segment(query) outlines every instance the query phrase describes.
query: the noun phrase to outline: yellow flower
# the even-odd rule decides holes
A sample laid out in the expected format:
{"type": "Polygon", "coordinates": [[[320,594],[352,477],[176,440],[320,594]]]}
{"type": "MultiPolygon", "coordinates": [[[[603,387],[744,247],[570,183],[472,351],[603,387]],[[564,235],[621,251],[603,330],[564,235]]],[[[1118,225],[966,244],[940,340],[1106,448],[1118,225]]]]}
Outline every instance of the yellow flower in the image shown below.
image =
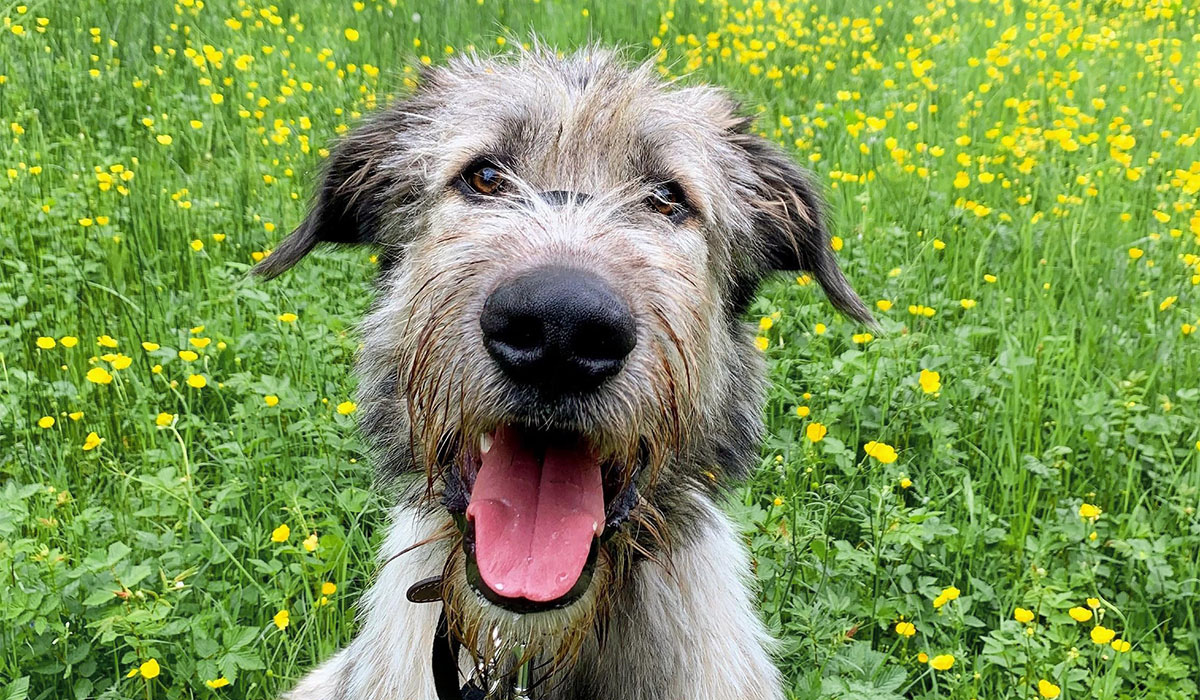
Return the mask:
{"type": "Polygon", "coordinates": [[[873,339],[873,335],[870,333],[861,333],[852,335],[852,342],[859,344],[864,344],[868,343],[873,339]]]}
{"type": "Polygon", "coordinates": [[[152,679],[158,676],[160,672],[160,667],[156,659],[152,658],[139,666],[139,672],[142,677],[147,680],[152,679]]]}
{"type": "Polygon", "coordinates": [[[83,451],[89,451],[100,445],[104,440],[98,436],[97,432],[91,432],[85,437],[85,441],[82,447],[83,451]]]}
{"type": "Polygon", "coordinates": [[[337,412],[342,415],[348,415],[356,411],[357,405],[351,401],[345,401],[338,404],[336,408],[337,412]]]}
{"type": "Polygon", "coordinates": [[[156,136],[157,142],[162,145],[166,146],[170,145],[173,141],[172,135],[167,134],[160,134],[156,136]]]}
{"type": "Polygon", "coordinates": [[[1114,650],[1120,653],[1127,653],[1131,648],[1131,644],[1127,641],[1120,639],[1116,639],[1112,641],[1111,646],[1114,650]]]}
{"type": "Polygon", "coordinates": [[[345,28],[344,35],[347,40],[353,42],[357,41],[359,38],[359,33],[356,29],[350,28],[345,28]]]}
{"type": "Polygon", "coordinates": [[[953,586],[950,586],[942,590],[937,597],[934,598],[932,604],[935,609],[939,609],[949,602],[957,599],[960,595],[960,590],[953,586]]]}
{"type": "Polygon", "coordinates": [[[807,406],[801,405],[802,406],[797,406],[795,410],[798,417],[803,418],[807,417],[811,413],[811,409],[807,406]]]}
{"type": "Polygon", "coordinates": [[[189,344],[197,348],[202,349],[209,345],[211,343],[211,339],[206,337],[201,337],[199,338],[189,338],[189,344]]]}
{"type": "Polygon", "coordinates": [[[949,654],[942,654],[932,658],[929,663],[932,668],[939,671],[946,671],[953,667],[955,660],[954,656],[949,654]]]}
{"type": "Polygon", "coordinates": [[[229,685],[230,683],[228,679],[223,676],[219,678],[205,681],[206,686],[212,689],[218,689],[229,685]]]}
{"type": "Polygon", "coordinates": [[[876,302],[877,308],[881,311],[886,312],[892,308],[893,304],[890,300],[885,299],[881,299],[876,302]]]}
{"type": "Polygon", "coordinates": [[[290,615],[288,610],[284,609],[277,612],[273,617],[273,622],[279,630],[284,630],[288,627],[290,615]]]}
{"type": "Polygon", "coordinates": [[[830,244],[832,249],[836,252],[841,251],[844,246],[844,242],[842,238],[838,236],[832,236],[830,240],[830,244]]]}
{"type": "Polygon", "coordinates": [[[776,507],[780,507],[784,505],[784,498],[776,496],[773,500],[773,505],[776,507]]]}
{"type": "Polygon", "coordinates": [[[113,338],[106,334],[97,338],[97,344],[102,347],[111,348],[115,348],[118,346],[118,342],[113,338]]]}
{"type": "Polygon", "coordinates": [[[1048,700],[1052,700],[1060,695],[1061,691],[1060,687],[1043,679],[1038,681],[1037,687],[1040,695],[1048,700]]]}
{"type": "Polygon", "coordinates": [[[279,402],[279,398],[274,395],[265,395],[264,398],[264,402],[268,407],[272,407],[276,406],[279,402]]]}
{"type": "Polygon", "coordinates": [[[271,541],[277,543],[285,542],[290,537],[290,527],[286,524],[281,524],[271,532],[271,541]]]}
{"type": "Polygon", "coordinates": [[[764,336],[756,336],[755,340],[755,344],[756,348],[760,351],[766,351],[769,346],[769,339],[764,336]]]}
{"type": "Polygon", "coordinates": [[[155,419],[156,426],[168,426],[175,420],[175,415],[163,412],[160,412],[155,419]]]}
{"type": "Polygon", "coordinates": [[[1090,635],[1092,642],[1098,645],[1102,645],[1110,643],[1116,635],[1115,631],[1098,624],[1091,630],[1090,635]]]}
{"type": "Polygon", "coordinates": [[[77,421],[81,419],[85,414],[81,411],[76,411],[68,414],[68,417],[73,421],[77,421]]]}
{"type": "Polygon", "coordinates": [[[907,477],[903,477],[898,481],[899,485],[902,489],[906,489],[910,488],[913,484],[912,480],[907,477]]]}
{"type": "Polygon", "coordinates": [[[207,384],[206,378],[202,375],[190,375],[185,382],[191,387],[197,389],[204,388],[207,384]]]}
{"type": "Polygon", "coordinates": [[[190,246],[194,251],[198,252],[202,250],[204,246],[203,240],[198,239],[194,239],[190,244],[190,246]]]}
{"type": "Polygon", "coordinates": [[[998,279],[995,275],[991,274],[985,274],[984,277],[985,282],[990,283],[988,284],[996,283],[998,279]]]}
{"type": "Polygon", "coordinates": [[[1094,609],[1098,609],[1101,604],[1099,598],[1087,598],[1086,603],[1088,607],[1094,609]]]}
{"type": "Polygon", "coordinates": [[[867,455],[874,458],[884,464],[889,464],[896,461],[898,455],[893,447],[885,443],[873,441],[864,444],[864,450],[867,455]]]}
{"type": "Polygon", "coordinates": [[[279,321],[288,323],[292,323],[296,321],[299,317],[294,313],[286,312],[281,314],[277,317],[279,321]]]}
{"type": "Polygon", "coordinates": [[[945,242],[940,239],[934,239],[932,245],[934,249],[939,251],[944,250],[946,246],[945,242]]]}
{"type": "Polygon", "coordinates": [[[811,442],[816,443],[822,440],[828,432],[826,426],[818,422],[812,422],[806,428],[806,436],[811,442]]]}
{"type": "Polygon", "coordinates": [[[151,369],[152,374],[161,374],[163,369],[161,364],[155,364],[151,369]]]}
{"type": "Polygon", "coordinates": [[[960,300],[960,304],[962,308],[968,310],[974,308],[977,304],[976,300],[968,298],[964,298],[960,300]]]}
{"type": "Polygon", "coordinates": [[[919,383],[925,394],[932,394],[937,392],[941,389],[940,373],[922,368],[919,375],[919,383]]]}
{"type": "Polygon", "coordinates": [[[1144,250],[1140,248],[1136,247],[1132,247],[1128,249],[1128,255],[1131,260],[1136,260],[1140,258],[1144,255],[1144,250]]]}
{"type": "Polygon", "coordinates": [[[316,533],[311,533],[302,543],[303,548],[308,552],[314,552],[318,547],[319,542],[316,533]]]}
{"type": "Polygon", "coordinates": [[[953,186],[958,189],[962,189],[968,187],[970,183],[970,177],[966,172],[958,171],[953,182],[953,186]]]}
{"type": "Polygon", "coordinates": [[[1086,503],[1082,503],[1078,511],[1080,518],[1090,519],[1094,520],[1100,517],[1102,510],[1098,507],[1094,505],[1086,503]]]}
{"type": "Polygon", "coordinates": [[[826,324],[821,323],[817,323],[814,327],[814,332],[818,335],[824,334],[827,330],[826,324]]]}
{"type": "Polygon", "coordinates": [[[1178,299],[1178,296],[1173,295],[1167,297],[1162,301],[1158,307],[1160,311],[1164,311],[1171,307],[1178,299]]]}
{"type": "Polygon", "coordinates": [[[150,342],[142,342],[141,345],[145,351],[149,352],[153,352],[159,349],[160,345],[156,343],[150,342]]]}
{"type": "Polygon", "coordinates": [[[37,422],[38,426],[43,429],[48,429],[54,426],[55,422],[55,418],[51,416],[42,416],[37,422]]]}
{"type": "Polygon", "coordinates": [[[337,592],[337,587],[334,583],[330,582],[323,582],[321,589],[321,594],[327,596],[332,595],[337,592]]]}
{"type": "Polygon", "coordinates": [[[915,635],[916,631],[915,625],[910,622],[904,621],[900,621],[895,626],[895,631],[898,635],[906,638],[910,638],[915,635]]]}
{"type": "Polygon", "coordinates": [[[71,336],[63,336],[59,341],[62,346],[68,348],[72,348],[76,346],[78,342],[78,338],[71,336]]]}
{"type": "Polygon", "coordinates": [[[100,384],[108,384],[112,382],[113,377],[108,371],[100,367],[94,367],[87,372],[86,377],[87,380],[93,383],[100,384]]]}
{"type": "Polygon", "coordinates": [[[1031,610],[1018,607],[1014,610],[1013,616],[1015,620],[1023,624],[1027,624],[1033,620],[1035,616],[1031,610]]]}
{"type": "Polygon", "coordinates": [[[118,354],[112,359],[111,364],[114,370],[122,370],[128,368],[132,362],[132,358],[129,357],[122,354],[118,354]]]}
{"type": "Polygon", "coordinates": [[[760,317],[759,324],[759,329],[764,332],[769,330],[773,327],[774,321],[773,317],[768,316],[760,317]]]}
{"type": "Polygon", "coordinates": [[[1082,607],[1077,606],[1070,609],[1068,613],[1072,618],[1078,622],[1088,622],[1093,616],[1092,611],[1082,607]]]}
{"type": "Polygon", "coordinates": [[[194,361],[198,359],[198,354],[193,351],[189,350],[182,350],[178,352],[179,358],[186,362],[190,362],[194,361]]]}
{"type": "Polygon", "coordinates": [[[920,652],[917,657],[918,662],[923,664],[929,661],[928,655],[924,652],[920,652]]]}
{"type": "Polygon", "coordinates": [[[41,336],[36,339],[35,343],[37,347],[44,350],[48,350],[53,348],[56,346],[56,342],[54,338],[46,336],[41,336]]]}

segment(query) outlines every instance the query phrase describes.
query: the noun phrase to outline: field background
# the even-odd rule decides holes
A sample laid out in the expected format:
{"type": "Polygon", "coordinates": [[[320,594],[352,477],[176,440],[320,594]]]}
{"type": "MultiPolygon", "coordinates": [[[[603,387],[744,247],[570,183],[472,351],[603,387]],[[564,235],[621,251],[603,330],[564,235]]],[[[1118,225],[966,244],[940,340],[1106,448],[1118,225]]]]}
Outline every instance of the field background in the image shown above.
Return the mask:
{"type": "Polygon", "coordinates": [[[873,338],[833,313],[815,286],[788,277],[765,288],[751,315],[771,364],[770,435],[756,479],[730,503],[753,549],[765,618],[779,637],[790,690],[796,698],[1195,698],[1200,666],[1200,346],[1200,212],[1200,21],[1195,4],[1176,0],[915,2],[710,0],[639,3],[508,0],[277,3],[132,0],[0,4],[0,585],[0,698],[271,698],[353,635],[355,602],[371,580],[383,511],[354,424],[350,368],[373,271],[371,250],[321,252],[274,284],[246,279],[247,268],[301,219],[320,157],[341,132],[403,90],[414,65],[469,50],[506,51],[535,31],[565,50],[591,40],[628,45],[631,58],[657,60],[663,75],[716,82],[738,92],[766,135],[782,143],[827,183],[841,263],[883,324],[873,338]]]}

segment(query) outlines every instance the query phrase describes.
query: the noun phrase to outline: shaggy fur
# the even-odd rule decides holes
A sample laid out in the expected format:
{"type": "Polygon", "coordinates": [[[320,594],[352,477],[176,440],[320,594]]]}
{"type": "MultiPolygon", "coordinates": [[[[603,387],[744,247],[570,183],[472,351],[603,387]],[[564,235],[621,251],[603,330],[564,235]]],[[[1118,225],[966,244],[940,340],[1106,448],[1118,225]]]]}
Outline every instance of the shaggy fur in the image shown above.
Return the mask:
{"type": "Polygon", "coordinates": [[[288,696],[293,700],[434,699],[429,657],[440,605],[408,603],[404,591],[421,578],[442,574],[445,609],[455,636],[463,642],[462,671],[495,666],[517,643],[547,662],[539,697],[548,700],[777,700],[783,696],[766,634],[753,609],[746,551],[716,503],[723,490],[746,476],[756,461],[762,427],[762,361],[741,318],[762,278],[777,270],[809,270],[838,308],[868,323],[871,316],[844,279],[830,252],[820,199],[805,173],[775,147],[749,131],[750,121],[724,91],[662,83],[649,65],[631,68],[606,51],[587,50],[565,58],[539,48],[509,59],[461,58],[425,72],[413,94],[357,127],[332,151],[310,215],[256,270],[273,278],[322,243],[374,243],[383,253],[376,300],[363,326],[364,346],[359,359],[361,426],[374,448],[379,474],[401,494],[383,550],[379,577],[363,600],[361,631],[350,645],[300,682],[288,696]],[[476,595],[464,577],[462,539],[443,505],[448,479],[490,430],[513,421],[583,434],[604,459],[623,466],[622,481],[636,490],[632,513],[601,549],[591,586],[579,600],[559,610],[515,615],[476,595]],[[637,343],[620,372],[595,391],[548,402],[508,380],[485,351],[478,322],[484,300],[497,284],[540,265],[563,265],[596,273],[620,292],[637,321],[637,343]],[[463,188],[464,175],[482,158],[502,166],[510,188],[503,197],[481,199],[463,188]],[[671,182],[687,205],[669,217],[645,205],[650,192],[671,182]]]}

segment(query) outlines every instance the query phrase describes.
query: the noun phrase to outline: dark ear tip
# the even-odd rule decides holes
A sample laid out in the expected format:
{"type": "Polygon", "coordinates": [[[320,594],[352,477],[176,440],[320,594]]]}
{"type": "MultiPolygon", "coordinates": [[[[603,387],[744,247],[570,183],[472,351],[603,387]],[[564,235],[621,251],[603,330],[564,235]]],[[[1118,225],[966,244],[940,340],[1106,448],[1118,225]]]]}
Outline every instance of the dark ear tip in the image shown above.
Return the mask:
{"type": "Polygon", "coordinates": [[[852,292],[848,296],[844,294],[832,294],[827,291],[830,301],[843,314],[860,322],[873,331],[879,332],[881,328],[871,312],[857,295],[852,292]]]}
{"type": "Polygon", "coordinates": [[[281,242],[279,246],[251,269],[251,275],[267,280],[275,278],[292,267],[316,246],[318,240],[307,225],[303,224],[281,242]]]}

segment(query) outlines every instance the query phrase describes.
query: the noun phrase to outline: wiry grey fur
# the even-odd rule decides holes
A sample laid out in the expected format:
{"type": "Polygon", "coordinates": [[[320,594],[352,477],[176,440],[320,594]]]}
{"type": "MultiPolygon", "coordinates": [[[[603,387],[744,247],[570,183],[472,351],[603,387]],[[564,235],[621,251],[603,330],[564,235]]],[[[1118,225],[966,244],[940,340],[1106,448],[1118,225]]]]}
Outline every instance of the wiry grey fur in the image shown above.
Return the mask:
{"type": "Polygon", "coordinates": [[[413,94],[358,126],[331,153],[310,216],[256,270],[269,278],[285,271],[320,243],[373,243],[383,252],[377,299],[363,326],[364,346],[358,365],[363,429],[373,445],[380,474],[401,486],[379,578],[364,599],[362,627],[350,646],[308,676],[287,696],[296,700],[433,699],[428,659],[439,606],[407,603],[405,589],[426,575],[444,574],[448,616],[467,647],[462,667],[489,656],[490,635],[529,643],[558,662],[552,684],[538,697],[550,700],[777,700],[783,696],[764,630],[753,609],[746,554],[730,523],[714,504],[720,490],[745,477],[756,459],[761,434],[762,362],[740,317],[763,277],[777,270],[809,270],[838,308],[861,321],[871,317],[838,269],[828,243],[820,197],[805,173],[773,145],[749,132],[750,121],[727,94],[715,88],[666,85],[649,66],[630,68],[608,52],[592,49],[563,58],[539,48],[511,58],[464,57],[424,72],[413,94]],[[641,493],[632,518],[606,546],[588,594],[562,610],[514,617],[473,594],[463,580],[460,541],[438,499],[448,463],[498,424],[513,421],[574,429],[588,438],[605,457],[626,464],[641,493]],[[485,353],[478,322],[484,298],[503,280],[545,263],[595,271],[621,293],[637,319],[637,342],[622,371],[592,395],[546,404],[512,386],[485,353]],[[515,189],[501,201],[478,202],[456,188],[463,169],[483,155],[503,162],[515,189]],[[667,181],[679,182],[693,213],[680,222],[645,207],[649,186],[667,181]],[[538,192],[565,191],[588,195],[565,203],[545,202],[538,192]]]}

